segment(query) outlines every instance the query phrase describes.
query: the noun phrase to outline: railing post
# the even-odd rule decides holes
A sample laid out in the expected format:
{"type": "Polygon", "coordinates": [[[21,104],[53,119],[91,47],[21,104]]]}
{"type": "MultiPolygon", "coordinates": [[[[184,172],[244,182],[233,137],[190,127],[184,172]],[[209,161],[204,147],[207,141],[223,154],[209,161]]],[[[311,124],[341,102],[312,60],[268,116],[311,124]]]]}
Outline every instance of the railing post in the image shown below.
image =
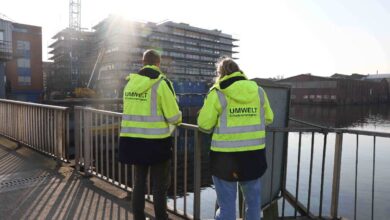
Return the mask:
{"type": "Polygon", "coordinates": [[[338,213],[339,194],[340,184],[341,163],[342,155],[342,144],[343,134],[338,132],[336,135],[335,145],[334,160],[333,180],[332,187],[331,211],[331,216],[333,219],[337,219],[338,213]]]}
{"type": "Polygon", "coordinates": [[[77,171],[80,171],[80,133],[81,129],[80,116],[80,112],[81,110],[76,107],[74,107],[74,134],[75,152],[75,166],[77,171]]]}
{"type": "Polygon", "coordinates": [[[193,211],[193,218],[196,220],[200,219],[200,198],[201,178],[201,160],[202,140],[202,136],[201,136],[199,131],[195,131],[195,140],[196,142],[194,152],[194,201],[193,206],[194,204],[193,211]]]}
{"type": "Polygon", "coordinates": [[[58,161],[61,161],[62,158],[64,158],[63,152],[65,140],[64,120],[63,116],[63,112],[59,110],[56,110],[56,121],[57,129],[56,127],[57,135],[56,133],[57,138],[56,155],[55,155],[58,161]]]}
{"type": "Polygon", "coordinates": [[[83,110],[84,114],[84,119],[83,123],[84,133],[83,137],[84,139],[84,172],[86,176],[89,176],[89,173],[91,169],[92,164],[91,163],[91,142],[90,144],[91,136],[92,116],[91,112],[83,110]]]}

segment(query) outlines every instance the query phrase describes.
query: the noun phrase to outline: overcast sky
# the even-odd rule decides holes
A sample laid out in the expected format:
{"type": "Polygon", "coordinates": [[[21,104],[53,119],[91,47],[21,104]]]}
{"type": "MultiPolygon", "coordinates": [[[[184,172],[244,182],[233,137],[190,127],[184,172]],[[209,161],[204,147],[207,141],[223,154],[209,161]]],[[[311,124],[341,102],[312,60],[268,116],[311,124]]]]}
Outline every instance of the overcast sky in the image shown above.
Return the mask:
{"type": "MultiPolygon", "coordinates": [[[[146,1],[104,0],[82,0],[82,27],[90,28],[110,14],[120,14],[132,20],[158,22],[169,20],[176,22],[183,22],[195,26],[208,29],[219,29],[237,39],[238,63],[245,73],[251,77],[260,77],[264,78],[282,76],[287,77],[302,73],[311,73],[315,75],[329,76],[334,73],[350,74],[355,73],[390,73],[390,0],[256,0],[252,1],[220,0],[196,0],[192,1],[176,0],[150,0],[146,1]]],[[[0,13],[6,15],[16,22],[42,26],[43,32],[43,59],[48,60],[47,47],[54,41],[50,39],[55,33],[68,26],[69,0],[0,0],[0,13]]]]}

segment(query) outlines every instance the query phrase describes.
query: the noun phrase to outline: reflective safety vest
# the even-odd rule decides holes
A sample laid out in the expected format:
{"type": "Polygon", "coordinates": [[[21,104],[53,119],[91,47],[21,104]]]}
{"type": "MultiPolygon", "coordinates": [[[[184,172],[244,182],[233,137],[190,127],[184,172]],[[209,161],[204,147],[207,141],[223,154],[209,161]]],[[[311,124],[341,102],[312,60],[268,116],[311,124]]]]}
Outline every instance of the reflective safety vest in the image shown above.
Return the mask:
{"type": "MultiPolygon", "coordinates": [[[[228,96],[225,91],[218,86],[210,92],[199,114],[198,122],[200,130],[207,132],[213,132],[211,146],[211,151],[222,152],[237,152],[257,150],[265,148],[265,134],[266,116],[268,119],[267,124],[271,123],[273,119],[273,114],[268,102],[265,91],[254,82],[247,80],[240,80],[232,84],[234,91],[230,91],[228,96]],[[213,121],[213,115],[218,115],[214,125],[209,121],[213,121]],[[236,97],[247,95],[250,96],[247,100],[243,97],[236,99],[236,97]],[[213,102],[218,102],[218,104],[212,103],[213,102]],[[266,112],[268,115],[264,116],[266,112]]],[[[240,77],[246,79],[237,73],[226,78],[240,77]]]]}
{"type": "Polygon", "coordinates": [[[152,139],[156,139],[169,137],[172,134],[169,128],[169,124],[177,124],[181,122],[182,118],[176,100],[172,85],[171,84],[160,71],[156,66],[146,66],[137,74],[130,74],[129,81],[124,89],[123,102],[123,112],[120,137],[128,137],[152,139]]]}

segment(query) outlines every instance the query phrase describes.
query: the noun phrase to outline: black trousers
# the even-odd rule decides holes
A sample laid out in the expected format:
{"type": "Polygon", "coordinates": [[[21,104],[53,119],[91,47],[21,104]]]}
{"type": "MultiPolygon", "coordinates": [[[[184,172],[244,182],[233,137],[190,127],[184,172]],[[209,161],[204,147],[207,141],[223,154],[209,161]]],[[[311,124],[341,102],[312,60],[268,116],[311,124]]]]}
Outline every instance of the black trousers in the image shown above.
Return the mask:
{"type": "Polygon", "coordinates": [[[133,215],[135,220],[145,220],[145,215],[144,211],[145,205],[145,198],[147,174],[150,168],[151,181],[153,185],[152,190],[154,204],[155,218],[158,220],[168,220],[167,209],[167,192],[170,182],[170,159],[161,163],[156,164],[148,166],[146,165],[135,165],[135,179],[134,190],[132,196],[132,207],[133,215]]]}

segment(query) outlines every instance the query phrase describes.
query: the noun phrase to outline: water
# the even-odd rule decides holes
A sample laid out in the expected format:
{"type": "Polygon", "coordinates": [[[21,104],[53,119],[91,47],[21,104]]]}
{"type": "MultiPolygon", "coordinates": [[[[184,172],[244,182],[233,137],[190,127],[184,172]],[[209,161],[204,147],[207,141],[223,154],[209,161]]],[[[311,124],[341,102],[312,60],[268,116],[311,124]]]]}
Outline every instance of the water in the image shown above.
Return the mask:
{"type": "MultiPolygon", "coordinates": [[[[340,128],[346,128],[370,131],[390,132],[390,106],[386,105],[364,106],[342,106],[334,107],[295,105],[290,110],[290,116],[294,118],[325,126],[340,128]]],[[[372,199],[373,151],[373,137],[365,136],[359,136],[358,168],[357,183],[357,219],[371,219],[372,209],[372,199]]],[[[390,166],[390,138],[376,138],[374,204],[374,219],[390,219],[390,173],[386,168],[390,166]]],[[[342,166],[340,183],[340,190],[339,215],[354,220],[356,148],[356,135],[344,134],[343,139],[342,166]]],[[[310,212],[319,215],[322,160],[324,149],[324,134],[316,134],[314,142],[312,184],[310,212]]],[[[332,182],[335,138],[335,134],[327,134],[325,154],[323,204],[322,212],[323,216],[330,216],[332,182]]],[[[308,198],[309,175],[311,147],[311,134],[305,132],[302,136],[301,160],[299,180],[299,201],[306,206],[308,198]]],[[[298,151],[298,133],[290,133],[289,138],[287,181],[286,187],[295,197],[298,151]]],[[[216,196],[212,186],[203,188],[201,194],[201,219],[213,219],[216,196]]],[[[188,193],[187,198],[187,212],[192,214],[192,193],[188,193]]],[[[290,206],[286,206],[285,212],[286,216],[294,216],[294,211],[290,206]]],[[[177,200],[178,209],[183,210],[183,198],[177,200]]],[[[281,215],[281,201],[278,208],[281,215]]],[[[169,199],[169,204],[173,206],[173,201],[169,199]]]]}
{"type": "MultiPolygon", "coordinates": [[[[343,144],[340,186],[340,195],[339,216],[347,217],[349,219],[354,219],[355,199],[355,180],[356,158],[358,159],[357,168],[358,166],[357,176],[356,213],[357,219],[371,219],[372,215],[374,219],[390,219],[390,173],[387,169],[390,165],[389,161],[390,155],[390,138],[376,138],[375,159],[375,182],[373,185],[374,165],[374,137],[359,135],[359,139],[358,156],[357,153],[357,139],[356,135],[348,134],[344,134],[343,139],[343,144]],[[374,200],[374,209],[372,213],[373,202],[374,200]]],[[[390,132],[390,107],[386,105],[364,106],[343,106],[335,107],[313,106],[306,106],[298,105],[291,108],[291,117],[325,126],[340,128],[346,128],[369,131],[373,131],[390,132]]],[[[312,198],[310,210],[317,215],[319,212],[319,206],[322,160],[324,145],[324,135],[318,134],[315,136],[312,184],[312,198]]],[[[329,215],[330,211],[330,207],[333,167],[335,134],[329,134],[327,140],[325,154],[324,193],[324,202],[322,211],[323,215],[329,215]]],[[[302,147],[299,192],[299,199],[303,204],[307,204],[309,180],[309,171],[311,139],[311,134],[304,134],[302,137],[302,147]]],[[[295,195],[296,183],[296,174],[298,151],[298,134],[289,134],[289,154],[287,180],[287,189],[295,195]]]]}

